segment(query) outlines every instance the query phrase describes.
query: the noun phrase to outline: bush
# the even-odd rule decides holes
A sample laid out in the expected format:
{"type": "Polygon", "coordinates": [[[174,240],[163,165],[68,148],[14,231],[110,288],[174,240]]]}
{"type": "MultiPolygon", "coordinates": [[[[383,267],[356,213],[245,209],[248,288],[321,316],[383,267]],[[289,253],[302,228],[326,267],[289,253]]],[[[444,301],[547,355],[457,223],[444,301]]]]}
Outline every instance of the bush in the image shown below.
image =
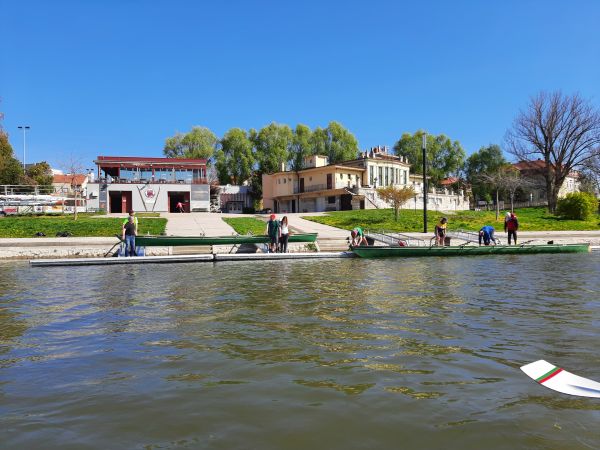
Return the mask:
{"type": "Polygon", "coordinates": [[[598,210],[598,201],[593,194],[582,192],[568,193],[567,196],[558,200],[556,212],[557,215],[568,219],[587,220],[591,218],[598,210]]]}

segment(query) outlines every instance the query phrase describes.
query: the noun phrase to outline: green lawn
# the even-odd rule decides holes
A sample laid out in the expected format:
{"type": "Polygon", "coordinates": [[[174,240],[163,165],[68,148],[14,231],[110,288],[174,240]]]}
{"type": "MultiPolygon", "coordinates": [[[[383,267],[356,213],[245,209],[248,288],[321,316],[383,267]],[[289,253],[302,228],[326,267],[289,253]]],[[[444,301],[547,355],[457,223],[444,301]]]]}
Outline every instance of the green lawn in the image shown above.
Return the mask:
{"type": "MultiPolygon", "coordinates": [[[[401,210],[398,222],[394,221],[393,209],[377,209],[375,210],[363,210],[332,212],[322,216],[303,216],[308,220],[349,230],[357,226],[370,230],[381,229],[400,232],[423,232],[423,210],[401,210]]],[[[547,212],[544,207],[518,209],[514,211],[519,220],[519,230],[524,231],[596,230],[600,229],[600,215],[596,215],[592,220],[585,221],[561,219],[547,212]]],[[[449,214],[445,215],[448,219],[448,229],[459,229],[477,231],[485,224],[493,225],[496,229],[503,230],[504,210],[496,222],[494,211],[457,211],[456,214],[449,214]]],[[[428,229],[433,233],[434,227],[443,214],[435,211],[428,211],[428,229]]]]}
{"type": "MultiPolygon", "coordinates": [[[[74,221],[72,215],[9,216],[0,219],[0,238],[12,238],[35,237],[36,232],[42,232],[48,237],[55,237],[58,232],[69,231],[73,236],[82,237],[96,237],[113,236],[121,233],[123,218],[92,217],[94,215],[80,214],[77,221],[74,221]]],[[[139,218],[139,234],[161,234],[165,230],[167,219],[159,218],[139,218]]]]}
{"type": "Polygon", "coordinates": [[[233,227],[236,232],[241,235],[245,235],[249,234],[256,235],[265,235],[266,227],[266,222],[253,217],[242,217],[240,218],[223,218],[221,219],[232,227],[233,227]]]}

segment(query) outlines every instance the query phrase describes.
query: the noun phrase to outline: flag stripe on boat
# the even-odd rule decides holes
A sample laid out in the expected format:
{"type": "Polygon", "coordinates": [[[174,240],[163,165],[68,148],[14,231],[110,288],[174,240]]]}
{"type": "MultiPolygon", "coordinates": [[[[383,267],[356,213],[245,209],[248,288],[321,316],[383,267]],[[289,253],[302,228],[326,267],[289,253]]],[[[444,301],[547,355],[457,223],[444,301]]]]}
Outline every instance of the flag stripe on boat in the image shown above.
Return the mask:
{"type": "Polygon", "coordinates": [[[535,380],[541,384],[549,380],[564,370],[562,368],[554,367],[554,368],[543,375],[535,380]]]}

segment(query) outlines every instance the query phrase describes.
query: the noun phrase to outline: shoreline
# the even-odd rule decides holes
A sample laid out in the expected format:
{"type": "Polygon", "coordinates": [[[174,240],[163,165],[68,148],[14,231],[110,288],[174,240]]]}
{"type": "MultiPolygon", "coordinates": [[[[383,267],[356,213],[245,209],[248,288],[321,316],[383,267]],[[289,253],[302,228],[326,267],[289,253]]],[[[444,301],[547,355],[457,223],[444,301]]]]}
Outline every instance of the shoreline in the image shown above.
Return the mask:
{"type": "MultiPolygon", "coordinates": [[[[65,258],[102,257],[114,247],[120,241],[115,237],[72,237],[68,238],[0,238],[0,260],[16,260],[46,258],[65,258]]],[[[536,243],[545,243],[552,240],[557,244],[588,243],[594,247],[600,246],[600,231],[548,231],[544,232],[532,231],[519,233],[519,243],[532,240],[536,243]]],[[[174,247],[147,247],[147,256],[163,256],[179,254],[195,254],[210,253],[209,247],[180,248],[174,251],[174,247]]],[[[327,248],[327,251],[347,251],[347,245],[344,240],[340,239],[339,232],[344,230],[336,229],[336,233],[332,237],[322,228],[319,232],[318,243],[331,241],[334,245],[327,248]]],[[[408,236],[419,239],[429,240],[431,233],[403,233],[408,236]]],[[[214,249],[219,253],[227,253],[232,250],[232,246],[218,246],[223,248],[214,249]]],[[[501,239],[502,243],[506,243],[506,233],[498,233],[497,237],[501,239]]]]}

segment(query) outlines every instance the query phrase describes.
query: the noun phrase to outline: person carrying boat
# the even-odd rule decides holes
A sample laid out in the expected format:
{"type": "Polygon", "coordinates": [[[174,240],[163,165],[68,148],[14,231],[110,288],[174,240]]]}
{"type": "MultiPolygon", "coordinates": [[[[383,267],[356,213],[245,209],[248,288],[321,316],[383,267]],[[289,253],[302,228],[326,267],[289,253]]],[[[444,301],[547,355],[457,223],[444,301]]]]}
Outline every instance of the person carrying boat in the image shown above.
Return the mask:
{"type": "Polygon", "coordinates": [[[441,219],[435,227],[435,232],[436,244],[440,246],[444,246],[445,245],[445,241],[447,228],[447,219],[446,217],[442,217],[441,219]]]}
{"type": "Polygon", "coordinates": [[[368,245],[368,242],[361,227],[355,227],[351,232],[351,236],[352,240],[351,245],[354,246],[359,246],[365,244],[363,245],[368,245]]]}
{"type": "Polygon", "coordinates": [[[279,242],[281,235],[281,224],[276,218],[275,214],[271,214],[270,219],[267,223],[267,227],[266,232],[270,239],[269,250],[270,253],[274,253],[277,252],[279,242]]]}
{"type": "Polygon", "coordinates": [[[484,245],[489,246],[492,242],[494,246],[496,243],[494,235],[495,230],[493,226],[486,225],[481,228],[479,232],[479,245],[481,246],[483,240],[484,245]]]}
{"type": "Polygon", "coordinates": [[[509,218],[505,222],[504,227],[504,231],[508,233],[508,245],[511,245],[511,237],[513,237],[515,245],[517,245],[517,231],[519,227],[518,219],[514,213],[511,213],[509,218]]]}
{"type": "Polygon", "coordinates": [[[136,256],[135,238],[137,234],[137,227],[135,223],[134,216],[130,215],[125,223],[122,228],[122,239],[125,243],[125,256],[136,256]]]}

